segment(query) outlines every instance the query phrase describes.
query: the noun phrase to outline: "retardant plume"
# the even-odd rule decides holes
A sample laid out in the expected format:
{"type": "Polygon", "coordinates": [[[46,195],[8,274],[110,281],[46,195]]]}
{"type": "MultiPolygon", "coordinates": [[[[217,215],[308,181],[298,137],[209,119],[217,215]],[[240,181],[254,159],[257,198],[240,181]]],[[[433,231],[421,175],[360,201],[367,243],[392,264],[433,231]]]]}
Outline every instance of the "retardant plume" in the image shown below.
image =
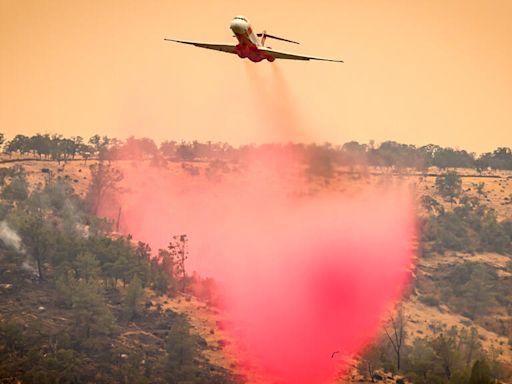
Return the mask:
{"type": "Polygon", "coordinates": [[[314,141],[312,136],[305,127],[304,119],[297,107],[298,100],[293,96],[288,83],[281,70],[279,63],[272,63],[271,68],[255,66],[253,63],[245,62],[245,67],[249,82],[250,88],[249,96],[252,97],[251,103],[255,106],[257,115],[263,129],[270,129],[265,134],[268,140],[273,140],[281,142],[289,141],[306,143],[314,141]],[[271,71],[266,77],[264,71],[271,71]]]}
{"type": "Polygon", "coordinates": [[[123,193],[118,196],[122,209],[121,230],[151,244],[153,248],[166,246],[172,235],[188,234],[190,249],[188,269],[216,279],[222,288],[225,313],[239,358],[252,372],[257,371],[268,383],[303,384],[329,383],[346,365],[345,358],[360,352],[378,331],[382,317],[398,299],[408,280],[412,253],[411,241],[414,234],[413,207],[407,194],[403,189],[390,187],[354,189],[349,193],[323,192],[309,195],[309,184],[297,174],[298,164],[289,162],[287,174],[261,163],[250,164],[246,170],[224,173],[221,180],[210,181],[205,166],[197,165],[200,175],[171,163],[166,167],[156,167],[141,163],[124,163],[123,193]]]}

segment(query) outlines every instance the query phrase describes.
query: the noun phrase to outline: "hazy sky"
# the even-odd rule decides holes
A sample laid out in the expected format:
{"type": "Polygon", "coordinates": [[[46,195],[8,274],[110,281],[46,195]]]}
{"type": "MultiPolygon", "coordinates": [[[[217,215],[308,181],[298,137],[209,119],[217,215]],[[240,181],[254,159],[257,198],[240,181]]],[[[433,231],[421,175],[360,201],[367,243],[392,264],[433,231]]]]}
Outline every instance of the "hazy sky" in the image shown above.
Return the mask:
{"type": "Polygon", "coordinates": [[[0,0],[0,131],[12,136],[18,133],[55,132],[71,135],[89,136],[98,133],[124,138],[130,135],[148,136],[157,140],[172,139],[228,141],[234,144],[288,139],[340,143],[347,141],[392,140],[420,145],[430,143],[463,148],[478,152],[491,150],[498,146],[512,146],[512,0],[482,0],[308,1],[304,0],[208,1],[90,1],[0,0]],[[344,59],[346,63],[301,62],[247,63],[233,55],[165,42],[164,37],[221,42],[234,42],[229,26],[231,18],[238,14],[247,15],[255,29],[300,41],[300,46],[268,41],[273,48],[344,59]],[[299,122],[303,135],[277,133],[275,127],[285,121],[299,122]]]}

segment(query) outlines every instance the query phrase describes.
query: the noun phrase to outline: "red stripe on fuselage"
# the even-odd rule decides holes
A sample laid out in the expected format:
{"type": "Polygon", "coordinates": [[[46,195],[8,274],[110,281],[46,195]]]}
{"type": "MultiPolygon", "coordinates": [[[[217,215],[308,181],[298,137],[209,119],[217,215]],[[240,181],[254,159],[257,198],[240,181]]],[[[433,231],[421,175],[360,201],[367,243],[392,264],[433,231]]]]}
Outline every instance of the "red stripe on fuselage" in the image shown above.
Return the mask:
{"type": "Polygon", "coordinates": [[[242,58],[248,58],[252,61],[259,62],[265,59],[267,59],[272,62],[274,58],[264,53],[259,50],[260,43],[257,36],[253,32],[252,28],[249,26],[245,33],[234,33],[239,43],[234,51],[242,58]]]}
{"type": "Polygon", "coordinates": [[[255,45],[250,39],[248,33],[242,34],[237,34],[239,33],[235,34],[235,35],[238,40],[240,45],[247,46],[255,46],[255,45]]]}

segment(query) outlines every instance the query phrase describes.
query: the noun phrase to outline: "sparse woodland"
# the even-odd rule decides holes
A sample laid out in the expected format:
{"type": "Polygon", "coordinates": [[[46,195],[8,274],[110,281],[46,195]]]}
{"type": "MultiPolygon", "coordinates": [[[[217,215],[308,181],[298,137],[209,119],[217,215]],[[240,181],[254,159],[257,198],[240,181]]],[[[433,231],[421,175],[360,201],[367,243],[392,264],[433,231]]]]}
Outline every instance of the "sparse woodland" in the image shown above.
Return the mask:
{"type": "Polygon", "coordinates": [[[17,135],[8,142],[0,133],[0,145],[3,144],[3,152],[10,157],[49,159],[61,162],[77,159],[98,159],[102,160],[151,158],[156,162],[163,159],[182,161],[196,161],[203,160],[237,162],[252,154],[285,149],[293,152],[306,162],[312,174],[329,177],[335,166],[355,166],[364,165],[383,168],[427,170],[430,166],[442,169],[455,168],[472,168],[481,173],[489,169],[500,170],[512,170],[512,153],[510,148],[500,147],[491,152],[478,155],[462,150],[441,147],[433,144],[420,147],[390,141],[384,142],[377,146],[373,142],[364,145],[354,141],[337,146],[327,143],[322,145],[312,144],[279,144],[247,145],[236,148],[226,143],[213,142],[201,143],[197,141],[190,142],[164,141],[158,147],[152,139],[128,137],[124,142],[118,139],[95,135],[87,141],[80,136],[65,138],[60,135],[38,134],[33,136],[17,135]]]}
{"type": "Polygon", "coordinates": [[[188,320],[181,315],[153,304],[146,296],[148,289],[159,295],[165,294],[172,297],[179,291],[193,292],[192,287],[201,287],[202,280],[183,274],[187,236],[170,236],[168,248],[153,252],[147,244],[112,233],[111,224],[95,216],[96,200],[113,188],[121,176],[111,167],[96,164],[92,166],[93,180],[85,200],[76,196],[69,180],[49,176],[43,186],[29,188],[23,167],[2,168],[2,185],[0,209],[1,234],[0,251],[0,286],[2,298],[0,305],[0,383],[148,383],[222,383],[233,382],[229,374],[205,361],[200,354],[201,340],[191,332],[188,320]]]}
{"type": "Polygon", "coordinates": [[[17,136],[5,142],[2,134],[3,152],[0,182],[0,383],[231,383],[244,381],[224,368],[213,365],[204,358],[205,341],[192,331],[189,317],[152,303],[151,295],[186,298],[189,294],[211,304],[214,294],[212,280],[187,273],[186,267],[188,238],[186,234],[169,234],[168,248],[155,250],[145,243],[117,234],[115,223],[96,217],[99,202],[116,188],[123,175],[115,166],[115,159],[144,159],[157,165],[165,161],[181,162],[183,171],[193,175],[200,172],[193,162],[206,162],[205,176],[214,180],[233,164],[241,167],[251,154],[288,149],[299,155],[308,178],[329,184],[331,179],[346,173],[363,179],[377,170],[405,177],[410,173],[424,178],[430,175],[435,181],[429,191],[418,196],[418,224],[420,231],[416,277],[404,301],[413,301],[428,309],[457,316],[463,322],[455,325],[433,320],[427,325],[428,333],[417,328],[406,303],[390,316],[379,339],[360,357],[352,377],[369,382],[409,382],[423,384],[477,384],[512,381],[512,217],[500,213],[500,208],[512,205],[512,175],[499,178],[503,192],[499,207],[491,205],[484,176],[494,177],[495,170],[512,171],[512,153],[510,148],[500,148],[479,156],[465,151],[431,145],[419,147],[391,142],[367,145],[351,142],[341,146],[292,144],[233,147],[225,143],[165,142],[158,147],[152,140],[130,138],[125,141],[97,136],[87,141],[79,137],[65,138],[58,135],[17,136]],[[43,167],[44,183],[30,185],[23,164],[25,160],[64,162],[77,161],[91,169],[85,196],[74,193],[77,182],[43,167]],[[463,181],[460,167],[483,180],[468,187],[463,181]],[[482,331],[489,332],[501,339],[500,343],[491,342],[482,331]],[[494,263],[478,256],[488,254],[504,262],[494,263]]]}

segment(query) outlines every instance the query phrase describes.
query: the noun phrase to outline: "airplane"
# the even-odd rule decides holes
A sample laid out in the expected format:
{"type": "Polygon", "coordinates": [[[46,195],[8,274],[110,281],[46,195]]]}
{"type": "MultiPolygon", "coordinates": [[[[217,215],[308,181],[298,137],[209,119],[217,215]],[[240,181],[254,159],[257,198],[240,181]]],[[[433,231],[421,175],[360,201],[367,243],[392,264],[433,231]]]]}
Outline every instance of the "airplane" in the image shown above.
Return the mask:
{"type": "Polygon", "coordinates": [[[231,21],[230,28],[238,40],[238,44],[209,43],[203,42],[182,40],[170,39],[166,38],[163,40],[179,43],[191,45],[202,48],[210,49],[238,55],[242,59],[247,58],[253,62],[260,62],[265,59],[272,63],[276,59],[303,60],[312,60],[338,62],[344,63],[340,60],[317,57],[285,52],[273,49],[265,45],[266,39],[273,39],[295,44],[299,44],[298,42],[282,38],[268,34],[265,31],[261,33],[255,34],[247,18],[243,16],[237,16],[231,21]]]}

